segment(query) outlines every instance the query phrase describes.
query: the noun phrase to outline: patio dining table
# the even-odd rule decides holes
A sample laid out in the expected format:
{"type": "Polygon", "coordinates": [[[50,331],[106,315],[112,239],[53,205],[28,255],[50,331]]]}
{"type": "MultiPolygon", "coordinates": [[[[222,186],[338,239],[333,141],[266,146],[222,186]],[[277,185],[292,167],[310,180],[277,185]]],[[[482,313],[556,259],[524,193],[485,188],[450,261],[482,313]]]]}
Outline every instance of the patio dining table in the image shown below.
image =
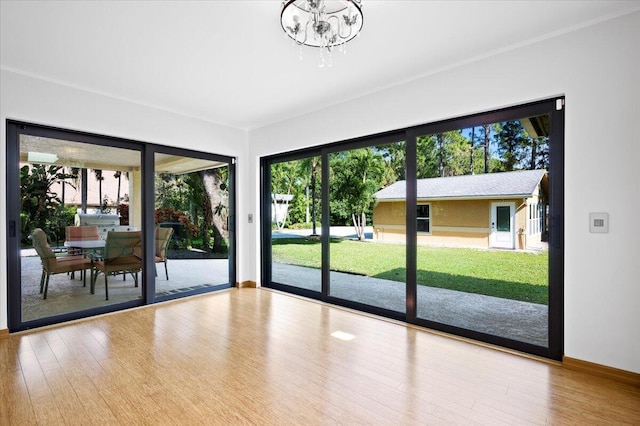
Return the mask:
{"type": "Polygon", "coordinates": [[[69,241],[65,241],[64,244],[65,247],[76,248],[82,249],[88,251],[105,248],[106,240],[98,239],[100,240],[87,240],[69,241]]]}

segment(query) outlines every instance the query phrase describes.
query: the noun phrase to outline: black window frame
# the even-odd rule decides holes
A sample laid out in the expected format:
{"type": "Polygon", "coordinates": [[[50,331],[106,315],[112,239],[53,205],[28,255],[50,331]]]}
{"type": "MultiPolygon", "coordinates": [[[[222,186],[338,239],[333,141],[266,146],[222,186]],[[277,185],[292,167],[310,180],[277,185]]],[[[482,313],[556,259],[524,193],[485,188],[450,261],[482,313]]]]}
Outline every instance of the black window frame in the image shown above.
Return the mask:
{"type": "MultiPolygon", "coordinates": [[[[10,332],[15,332],[94,316],[117,311],[218,290],[235,286],[237,274],[236,267],[237,246],[235,229],[236,203],[236,159],[233,157],[127,139],[33,123],[19,120],[6,119],[6,139],[7,143],[6,156],[7,184],[6,198],[7,214],[6,224],[7,240],[7,292],[8,328],[10,332]],[[197,289],[165,296],[156,296],[153,281],[153,274],[143,274],[143,293],[140,299],[102,306],[22,322],[20,239],[20,203],[19,160],[20,134],[112,147],[128,149],[141,152],[142,198],[142,226],[144,247],[153,247],[155,243],[155,225],[153,219],[153,206],[155,198],[155,189],[153,184],[144,184],[144,182],[154,182],[154,153],[173,153],[179,155],[227,162],[229,166],[229,225],[230,243],[228,259],[229,263],[229,284],[197,289]]],[[[153,271],[156,265],[153,250],[145,250],[143,256],[143,270],[153,271]]]]}
{"type": "Polygon", "coordinates": [[[392,131],[269,156],[261,158],[261,212],[262,216],[261,245],[262,285],[339,305],[348,307],[480,341],[560,361],[564,351],[564,160],[564,127],[565,99],[563,95],[543,100],[414,126],[392,131]],[[416,292],[417,215],[416,144],[419,136],[439,133],[528,117],[533,117],[546,114],[550,115],[549,173],[550,179],[549,198],[550,210],[547,216],[550,225],[548,277],[549,290],[548,321],[548,345],[544,347],[503,337],[416,318],[416,292]],[[328,276],[329,260],[328,188],[329,172],[328,154],[334,152],[383,144],[394,141],[404,140],[406,144],[406,232],[407,236],[406,247],[406,314],[400,314],[380,308],[351,302],[330,297],[328,276]],[[269,198],[270,183],[269,168],[273,162],[315,155],[319,150],[322,154],[323,204],[323,220],[322,227],[323,255],[322,259],[323,275],[322,290],[319,294],[315,292],[302,292],[295,287],[283,286],[271,282],[269,272],[271,268],[269,198]]]}
{"type": "Polygon", "coordinates": [[[417,232],[423,235],[428,235],[432,233],[431,218],[431,203],[418,202],[416,209],[416,222],[417,232]],[[427,207],[427,215],[420,215],[420,207],[427,207]],[[426,223],[427,230],[422,230],[419,224],[422,223],[426,223]]]}

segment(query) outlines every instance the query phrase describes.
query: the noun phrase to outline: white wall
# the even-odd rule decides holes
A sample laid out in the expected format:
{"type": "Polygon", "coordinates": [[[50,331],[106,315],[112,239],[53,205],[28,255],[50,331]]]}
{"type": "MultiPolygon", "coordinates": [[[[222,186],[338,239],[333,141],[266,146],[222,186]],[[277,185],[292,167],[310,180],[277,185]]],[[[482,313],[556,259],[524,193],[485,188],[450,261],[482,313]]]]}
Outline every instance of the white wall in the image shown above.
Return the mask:
{"type": "MultiPolygon", "coordinates": [[[[241,131],[23,76],[2,70],[0,74],[0,203],[6,203],[6,118],[167,145],[178,146],[238,157],[238,281],[259,280],[259,223],[247,224],[247,213],[259,213],[259,159],[263,155],[365,135],[565,94],[567,98],[566,117],[565,352],[567,356],[640,373],[640,227],[638,223],[640,170],[637,165],[640,154],[637,132],[640,115],[640,48],[640,12],[447,71],[286,122],[245,133],[241,131]],[[611,219],[610,234],[592,234],[588,233],[588,212],[608,211],[611,219]]],[[[1,225],[0,234],[0,329],[7,328],[6,226],[1,225]]],[[[6,224],[6,207],[0,210],[0,223],[6,224]]]]}
{"type": "MultiPolygon", "coordinates": [[[[565,355],[570,357],[640,373],[640,222],[637,217],[640,207],[640,147],[638,122],[640,118],[640,13],[635,13],[444,72],[285,122],[249,132],[251,164],[257,165],[260,156],[303,147],[338,141],[350,138],[566,94],[565,184],[565,355]],[[589,234],[588,229],[588,214],[597,211],[609,212],[611,221],[609,234],[589,234]]],[[[251,172],[253,193],[247,193],[248,204],[258,206],[258,175],[255,167],[251,172]]],[[[250,275],[259,278],[259,252],[256,248],[249,253],[255,269],[250,275]]],[[[258,247],[257,232],[252,243],[258,247]]]]}
{"type": "MultiPolygon", "coordinates": [[[[6,119],[14,119],[23,121],[165,145],[186,148],[236,157],[243,159],[247,158],[247,132],[238,130],[115,99],[1,70],[0,75],[0,88],[2,95],[0,99],[0,200],[2,207],[0,213],[0,259],[0,329],[7,329],[6,225],[6,143],[6,119]]],[[[240,159],[237,164],[238,186],[246,185],[248,165],[240,159]]],[[[241,198],[237,201],[239,214],[246,210],[246,201],[241,198]]],[[[238,227],[239,241],[247,238],[245,229],[238,227]]],[[[239,272],[238,280],[251,279],[239,272]]],[[[245,264],[239,251],[239,265],[245,264]]]]}

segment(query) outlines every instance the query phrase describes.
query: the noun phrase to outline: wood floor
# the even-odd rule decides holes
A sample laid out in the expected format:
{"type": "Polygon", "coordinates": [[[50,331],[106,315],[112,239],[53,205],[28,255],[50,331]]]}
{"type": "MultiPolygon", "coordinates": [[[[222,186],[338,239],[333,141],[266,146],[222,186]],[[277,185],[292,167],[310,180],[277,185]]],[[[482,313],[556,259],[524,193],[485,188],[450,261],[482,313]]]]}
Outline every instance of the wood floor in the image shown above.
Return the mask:
{"type": "Polygon", "coordinates": [[[13,334],[0,342],[0,425],[129,424],[350,424],[398,425],[417,424],[484,424],[489,425],[540,424],[640,424],[640,389],[542,362],[341,309],[262,289],[230,290],[147,307],[26,333],[13,334]],[[350,341],[331,336],[338,331],[355,337],[350,341]]]}

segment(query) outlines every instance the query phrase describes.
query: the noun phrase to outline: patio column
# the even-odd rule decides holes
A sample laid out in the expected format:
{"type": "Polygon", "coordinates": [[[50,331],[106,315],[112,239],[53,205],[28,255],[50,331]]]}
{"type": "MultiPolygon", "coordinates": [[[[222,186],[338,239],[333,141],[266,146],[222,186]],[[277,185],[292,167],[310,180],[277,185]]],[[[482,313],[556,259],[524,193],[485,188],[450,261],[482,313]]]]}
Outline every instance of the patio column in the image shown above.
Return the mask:
{"type": "Polygon", "coordinates": [[[141,210],[142,202],[142,177],[140,169],[135,169],[130,171],[129,188],[129,225],[137,227],[138,231],[142,229],[142,208],[141,210]]]}

